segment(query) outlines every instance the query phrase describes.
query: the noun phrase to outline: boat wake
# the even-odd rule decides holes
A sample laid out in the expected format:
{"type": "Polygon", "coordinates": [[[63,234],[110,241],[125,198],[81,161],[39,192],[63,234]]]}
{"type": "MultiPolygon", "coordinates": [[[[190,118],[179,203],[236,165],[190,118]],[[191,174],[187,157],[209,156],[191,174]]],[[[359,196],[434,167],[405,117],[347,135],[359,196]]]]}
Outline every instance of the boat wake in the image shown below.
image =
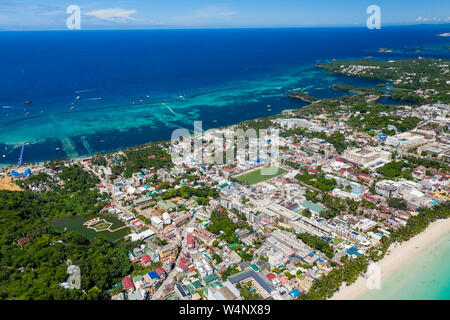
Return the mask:
{"type": "Polygon", "coordinates": [[[85,90],[80,90],[74,92],[76,93],[80,93],[94,91],[97,89],[87,89],[85,90]]]}

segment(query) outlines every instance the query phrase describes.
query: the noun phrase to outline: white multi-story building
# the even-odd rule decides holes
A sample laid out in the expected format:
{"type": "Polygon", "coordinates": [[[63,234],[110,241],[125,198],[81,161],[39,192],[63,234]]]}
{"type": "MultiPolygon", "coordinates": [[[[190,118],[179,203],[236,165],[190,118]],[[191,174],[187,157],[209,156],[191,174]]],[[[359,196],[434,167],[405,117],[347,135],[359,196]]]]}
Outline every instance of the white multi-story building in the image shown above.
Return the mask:
{"type": "Polygon", "coordinates": [[[384,180],[377,182],[375,185],[375,191],[379,194],[385,197],[392,197],[398,190],[398,184],[393,181],[389,180],[384,180]]]}
{"type": "Polygon", "coordinates": [[[391,153],[386,151],[377,149],[371,147],[367,147],[363,148],[358,148],[344,151],[343,158],[349,161],[357,164],[364,167],[370,166],[378,163],[379,162],[386,163],[391,161],[391,153]]]}
{"type": "Polygon", "coordinates": [[[420,145],[426,143],[425,139],[423,135],[416,134],[413,132],[406,132],[404,133],[398,134],[394,136],[388,136],[386,140],[386,144],[406,150],[420,145]]]}
{"type": "Polygon", "coordinates": [[[152,217],[151,219],[151,223],[156,229],[161,230],[163,228],[164,224],[162,220],[158,217],[152,217]]]}

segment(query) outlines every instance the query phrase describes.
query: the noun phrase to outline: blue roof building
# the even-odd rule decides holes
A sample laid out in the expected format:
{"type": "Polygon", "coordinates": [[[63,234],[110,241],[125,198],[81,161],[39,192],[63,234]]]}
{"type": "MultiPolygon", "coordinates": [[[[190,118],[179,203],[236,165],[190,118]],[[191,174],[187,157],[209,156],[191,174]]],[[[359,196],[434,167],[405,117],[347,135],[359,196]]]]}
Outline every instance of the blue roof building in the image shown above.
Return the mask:
{"type": "Polygon", "coordinates": [[[11,176],[16,177],[23,177],[31,175],[31,171],[30,169],[26,169],[23,173],[19,173],[15,171],[13,171],[11,172],[11,176]]]}
{"type": "Polygon", "coordinates": [[[360,255],[360,253],[359,253],[357,248],[353,246],[353,247],[350,248],[345,252],[350,255],[356,254],[354,255],[360,255]]]}
{"type": "Polygon", "coordinates": [[[377,133],[378,138],[382,141],[386,141],[387,137],[387,135],[383,133],[379,133],[378,135],[377,133]]]}
{"type": "Polygon", "coordinates": [[[155,279],[159,278],[159,276],[157,272],[156,271],[152,271],[148,273],[148,274],[151,279],[155,279]]]}
{"type": "Polygon", "coordinates": [[[296,289],[295,289],[290,292],[289,293],[290,296],[294,298],[295,298],[299,295],[300,295],[301,292],[300,291],[297,287],[296,289]]]}

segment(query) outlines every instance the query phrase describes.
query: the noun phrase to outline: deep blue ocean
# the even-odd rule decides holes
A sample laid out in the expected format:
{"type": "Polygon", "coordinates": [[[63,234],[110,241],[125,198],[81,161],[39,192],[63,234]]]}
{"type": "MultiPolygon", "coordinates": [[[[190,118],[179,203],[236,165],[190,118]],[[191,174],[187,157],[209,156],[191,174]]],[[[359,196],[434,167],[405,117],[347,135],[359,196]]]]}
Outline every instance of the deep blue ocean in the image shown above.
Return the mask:
{"type": "Polygon", "coordinates": [[[329,88],[332,83],[344,83],[360,86],[375,86],[377,82],[332,76],[313,66],[318,61],[372,57],[376,59],[402,59],[419,56],[445,58],[450,58],[450,38],[435,35],[449,31],[448,26],[385,27],[378,31],[363,28],[242,29],[176,30],[0,32],[0,164],[17,163],[21,145],[25,143],[24,162],[40,161],[69,156],[73,157],[84,156],[99,151],[104,152],[156,140],[169,139],[172,131],[180,127],[193,129],[193,120],[203,120],[203,129],[225,125],[278,113],[282,110],[303,107],[305,103],[287,97],[286,93],[294,89],[303,90],[319,98],[336,96],[342,94],[329,88]],[[392,48],[392,53],[378,53],[379,48],[392,48]]]}

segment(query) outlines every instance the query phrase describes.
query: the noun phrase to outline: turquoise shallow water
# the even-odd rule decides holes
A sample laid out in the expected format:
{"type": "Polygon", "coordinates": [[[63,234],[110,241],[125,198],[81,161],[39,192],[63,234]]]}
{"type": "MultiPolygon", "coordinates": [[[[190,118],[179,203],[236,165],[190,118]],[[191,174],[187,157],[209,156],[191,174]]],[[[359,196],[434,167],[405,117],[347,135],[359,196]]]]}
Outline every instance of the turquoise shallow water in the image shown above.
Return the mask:
{"type": "Polygon", "coordinates": [[[450,232],[428,247],[424,249],[407,262],[400,268],[382,280],[381,286],[381,290],[372,290],[360,297],[360,299],[369,300],[378,300],[382,299],[391,300],[450,300],[450,232]]]}
{"type": "Polygon", "coordinates": [[[283,110],[303,107],[306,103],[288,97],[288,93],[295,89],[304,91],[320,99],[345,94],[329,88],[334,83],[376,87],[376,81],[330,76],[326,71],[314,67],[316,62],[334,59],[351,59],[371,56],[377,59],[402,59],[419,56],[445,58],[450,57],[449,38],[435,35],[449,30],[443,26],[422,28],[412,27],[387,27],[374,32],[366,28],[334,28],[167,30],[88,31],[76,32],[0,32],[0,43],[8,50],[0,50],[0,164],[16,164],[23,144],[25,144],[23,162],[41,161],[70,156],[74,158],[158,140],[169,139],[173,130],[181,127],[192,130],[194,120],[201,120],[205,129],[233,124],[246,120],[277,114],[283,110]],[[380,47],[397,49],[389,54],[379,52],[380,47]],[[423,46],[420,53],[416,50],[418,45],[423,46]]]}

